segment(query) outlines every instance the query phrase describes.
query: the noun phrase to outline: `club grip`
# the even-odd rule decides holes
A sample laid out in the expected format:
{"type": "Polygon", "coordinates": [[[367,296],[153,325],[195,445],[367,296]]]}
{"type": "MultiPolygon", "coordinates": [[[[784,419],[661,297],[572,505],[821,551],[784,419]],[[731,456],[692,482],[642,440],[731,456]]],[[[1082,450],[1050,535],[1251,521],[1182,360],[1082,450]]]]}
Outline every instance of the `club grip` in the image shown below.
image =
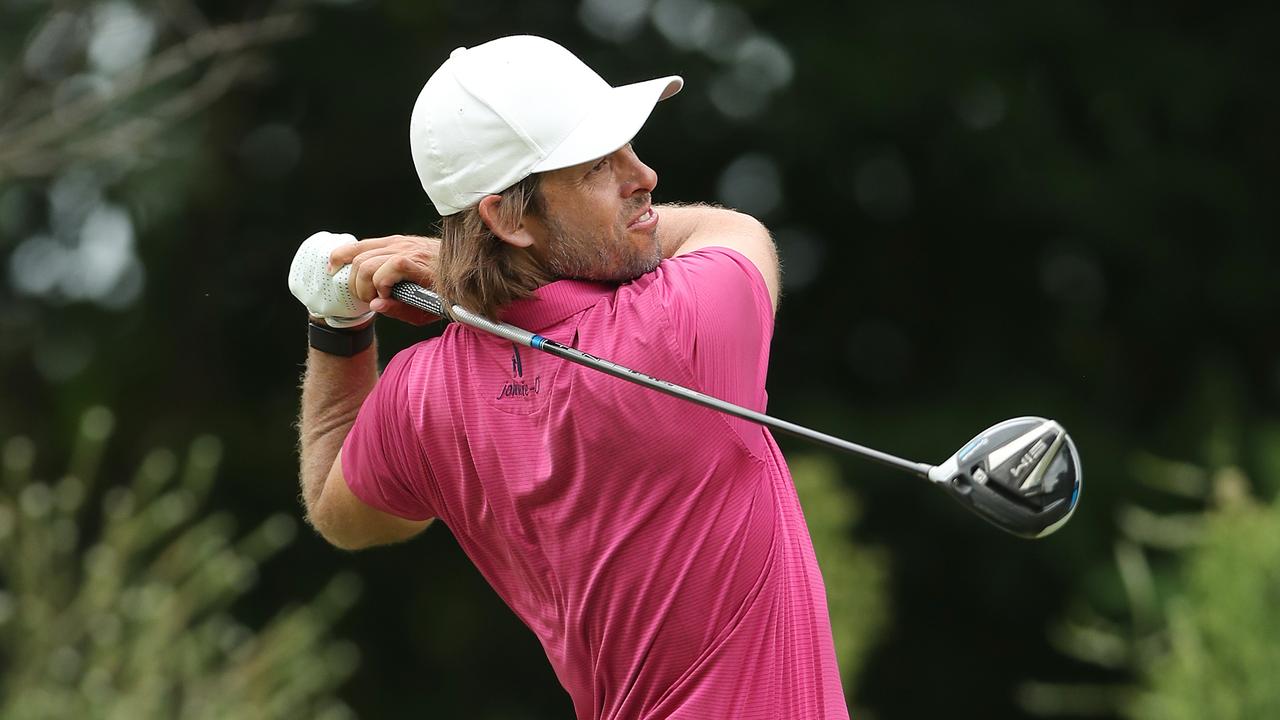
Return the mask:
{"type": "Polygon", "coordinates": [[[392,287],[392,297],[408,305],[441,317],[450,317],[441,298],[435,293],[410,282],[400,282],[392,287]]]}

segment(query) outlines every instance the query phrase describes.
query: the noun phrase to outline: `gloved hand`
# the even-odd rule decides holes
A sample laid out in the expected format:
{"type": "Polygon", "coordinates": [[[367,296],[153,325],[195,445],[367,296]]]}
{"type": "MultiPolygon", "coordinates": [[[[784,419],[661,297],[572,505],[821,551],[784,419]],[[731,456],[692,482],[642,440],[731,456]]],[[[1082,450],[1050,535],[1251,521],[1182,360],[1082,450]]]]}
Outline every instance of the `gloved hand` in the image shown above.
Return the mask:
{"type": "Polygon", "coordinates": [[[350,327],[363,323],[374,315],[367,302],[363,302],[350,290],[349,283],[351,267],[347,264],[333,274],[329,273],[330,253],[338,246],[356,242],[356,238],[349,234],[336,234],[322,231],[312,235],[301,244],[291,264],[289,275],[289,287],[291,292],[305,305],[312,315],[322,317],[329,326],[337,328],[350,327]]]}
{"type": "Polygon", "coordinates": [[[406,235],[394,235],[385,237],[361,239],[357,244],[338,245],[330,254],[330,267],[351,266],[350,289],[357,298],[368,301],[371,309],[380,314],[411,324],[419,326],[438,321],[439,317],[405,304],[393,297],[393,288],[398,282],[407,281],[428,288],[434,287],[435,259],[439,253],[440,240],[436,238],[406,235]]]}

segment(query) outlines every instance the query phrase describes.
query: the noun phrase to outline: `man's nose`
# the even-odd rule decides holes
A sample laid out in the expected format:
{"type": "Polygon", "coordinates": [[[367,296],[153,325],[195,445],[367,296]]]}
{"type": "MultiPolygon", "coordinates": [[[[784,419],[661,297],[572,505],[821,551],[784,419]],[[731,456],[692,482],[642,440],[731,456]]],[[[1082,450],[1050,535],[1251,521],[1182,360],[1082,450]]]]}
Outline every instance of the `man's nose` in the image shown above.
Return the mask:
{"type": "Polygon", "coordinates": [[[639,193],[651,193],[656,187],[658,181],[657,172],[641,161],[628,146],[620,151],[629,165],[629,178],[623,190],[625,198],[639,193]]]}

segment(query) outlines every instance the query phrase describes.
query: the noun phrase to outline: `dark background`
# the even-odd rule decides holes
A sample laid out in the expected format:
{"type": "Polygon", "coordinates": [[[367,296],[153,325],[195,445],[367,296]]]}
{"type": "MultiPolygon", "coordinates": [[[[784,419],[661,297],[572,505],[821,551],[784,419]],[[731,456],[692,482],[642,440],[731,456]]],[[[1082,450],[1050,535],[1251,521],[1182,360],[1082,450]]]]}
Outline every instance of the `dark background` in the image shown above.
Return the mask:
{"type": "MultiPolygon", "coordinates": [[[[431,232],[436,215],[417,181],[407,149],[407,118],[420,86],[451,49],[512,33],[543,34],[571,48],[614,84],[680,73],[686,90],[658,108],[636,141],[637,153],[659,173],[658,201],[718,201],[757,215],[776,232],[785,281],[769,381],[772,414],[917,460],[940,461],[986,425],[1021,413],[1056,417],[1073,433],[1086,469],[1081,507],[1066,529],[1038,543],[1002,536],[920,483],[857,460],[841,459],[844,478],[864,502],[856,541],[882,548],[889,557],[891,618],[861,676],[846,689],[863,717],[1027,717],[1015,694],[1024,681],[1125,682],[1125,674],[1068,659],[1049,643],[1050,629],[1081,593],[1115,599],[1109,566],[1117,507],[1144,497],[1130,469],[1139,454],[1264,471],[1280,388],[1280,343],[1274,330],[1280,109],[1275,94],[1274,3],[746,2],[425,2],[388,0],[276,7],[257,2],[136,4],[155,21],[157,49],[207,27],[294,11],[307,22],[296,35],[243,52],[245,69],[216,99],[166,120],[164,130],[103,160],[73,155],[43,172],[0,165],[0,305],[0,438],[21,433],[41,439],[39,465],[55,475],[81,411],[97,403],[115,409],[118,427],[106,464],[122,475],[152,446],[183,447],[200,432],[222,437],[225,455],[212,503],[251,524],[276,511],[298,513],[294,421],[304,344],[303,312],[284,284],[298,242],[320,228],[366,236],[431,232]],[[76,233],[60,235],[50,188],[73,169],[96,177],[103,199],[129,213],[144,284],[122,307],[60,289],[24,288],[17,256],[24,242],[44,233],[72,248],[76,233]],[[757,55],[739,50],[742,36],[767,39],[757,55]]],[[[340,693],[362,717],[568,717],[572,709],[534,639],[490,591],[441,527],[407,545],[346,556],[308,534],[270,564],[239,612],[251,623],[311,594],[338,568],[355,569],[366,592],[336,631],[361,647],[361,666],[340,693]]],[[[6,114],[17,117],[16,97],[64,82],[78,68],[39,78],[21,57],[52,6],[11,0],[2,12],[6,114]]],[[[211,71],[204,61],[111,110],[144,115],[211,71]]],[[[384,356],[434,331],[380,328],[384,356]]],[[[788,453],[810,450],[783,439],[788,453]]]]}

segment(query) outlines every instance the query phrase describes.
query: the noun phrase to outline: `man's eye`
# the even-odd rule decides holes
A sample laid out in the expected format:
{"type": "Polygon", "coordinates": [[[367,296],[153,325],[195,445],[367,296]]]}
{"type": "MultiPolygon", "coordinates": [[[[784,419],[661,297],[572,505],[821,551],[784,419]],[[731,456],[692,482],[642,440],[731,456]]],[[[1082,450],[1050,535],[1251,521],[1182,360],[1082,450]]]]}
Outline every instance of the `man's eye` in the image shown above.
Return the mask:
{"type": "Polygon", "coordinates": [[[591,168],[590,172],[596,172],[602,169],[607,163],[607,157],[601,159],[591,168]]]}

